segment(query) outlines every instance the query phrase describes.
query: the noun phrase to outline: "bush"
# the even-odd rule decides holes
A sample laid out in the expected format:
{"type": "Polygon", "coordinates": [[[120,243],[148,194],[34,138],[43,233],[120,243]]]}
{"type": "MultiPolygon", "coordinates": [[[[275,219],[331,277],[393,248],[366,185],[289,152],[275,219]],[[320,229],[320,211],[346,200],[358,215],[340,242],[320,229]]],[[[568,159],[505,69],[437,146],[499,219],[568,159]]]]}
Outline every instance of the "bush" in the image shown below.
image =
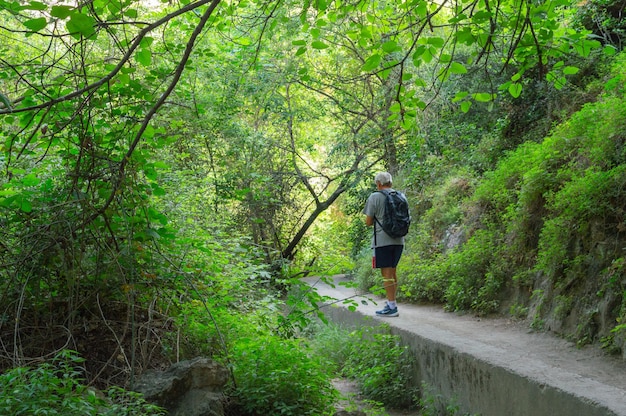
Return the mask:
{"type": "Polygon", "coordinates": [[[351,331],[343,327],[330,323],[326,325],[318,325],[310,335],[312,350],[317,354],[331,359],[333,368],[337,377],[343,376],[356,381],[362,394],[368,401],[396,408],[410,408],[418,390],[414,385],[413,374],[414,359],[406,346],[401,345],[399,337],[391,334],[387,325],[376,327],[364,327],[351,331]]]}
{"type": "Polygon", "coordinates": [[[232,350],[232,360],[236,384],[230,395],[234,401],[233,406],[240,415],[328,415],[332,413],[337,394],[329,380],[328,366],[324,358],[310,354],[307,347],[299,340],[278,338],[273,336],[260,336],[254,339],[246,338],[238,340],[232,350]]]}
{"type": "Polygon", "coordinates": [[[349,334],[350,353],[343,369],[343,373],[348,377],[356,380],[363,395],[369,399],[394,408],[410,408],[417,391],[413,378],[414,368],[413,370],[414,360],[407,346],[401,345],[399,337],[389,333],[389,326],[381,326],[375,328],[369,327],[361,328],[349,334]]]}
{"type": "Polygon", "coordinates": [[[504,277],[498,270],[498,254],[495,234],[487,230],[477,230],[470,240],[459,250],[452,253],[448,258],[450,274],[450,283],[446,291],[447,308],[457,311],[470,309],[482,314],[496,312],[499,306],[498,299],[500,295],[500,290],[504,282],[504,277]]]}
{"type": "Polygon", "coordinates": [[[0,414],[7,415],[57,415],[62,416],[109,415],[113,416],[148,415],[164,415],[165,411],[159,407],[146,403],[140,394],[126,391],[118,387],[111,388],[106,399],[98,396],[95,391],[81,384],[81,372],[78,366],[83,360],[72,351],[67,350],[61,352],[49,363],[44,363],[34,368],[18,367],[12,369],[0,376],[0,414]]]}
{"type": "Polygon", "coordinates": [[[372,268],[372,250],[369,246],[362,248],[355,262],[355,267],[352,272],[357,286],[362,292],[367,292],[384,293],[382,277],[377,269],[372,268]]]}
{"type": "Polygon", "coordinates": [[[444,303],[446,290],[449,283],[450,268],[447,260],[447,256],[443,254],[439,254],[429,259],[424,259],[420,257],[419,253],[405,253],[403,261],[398,267],[399,283],[399,290],[398,296],[417,301],[425,300],[431,302],[444,303]]]}

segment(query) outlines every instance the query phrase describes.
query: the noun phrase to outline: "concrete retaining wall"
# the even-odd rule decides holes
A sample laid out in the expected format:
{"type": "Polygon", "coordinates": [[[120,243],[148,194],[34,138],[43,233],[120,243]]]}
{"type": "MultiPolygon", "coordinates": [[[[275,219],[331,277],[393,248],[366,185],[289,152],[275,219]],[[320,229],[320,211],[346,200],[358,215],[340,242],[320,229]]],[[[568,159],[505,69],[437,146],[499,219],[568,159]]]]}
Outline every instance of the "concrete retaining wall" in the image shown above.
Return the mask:
{"type": "MultiPolygon", "coordinates": [[[[448,332],[439,334],[431,329],[427,337],[395,325],[396,318],[389,318],[383,322],[390,323],[392,334],[399,336],[405,345],[409,346],[417,361],[417,380],[431,386],[433,390],[458,405],[461,414],[469,413],[485,416],[554,416],[558,415],[587,416],[626,416],[626,401],[624,397],[624,390],[606,385],[574,374],[563,374],[564,370],[557,372],[532,357],[511,357],[510,362],[506,358],[506,352],[500,348],[466,339],[458,338],[448,332]],[[580,377],[580,386],[576,383],[580,377]]],[[[343,307],[324,307],[324,312],[332,321],[354,327],[366,325],[380,325],[382,321],[358,311],[352,312],[343,307]]]]}

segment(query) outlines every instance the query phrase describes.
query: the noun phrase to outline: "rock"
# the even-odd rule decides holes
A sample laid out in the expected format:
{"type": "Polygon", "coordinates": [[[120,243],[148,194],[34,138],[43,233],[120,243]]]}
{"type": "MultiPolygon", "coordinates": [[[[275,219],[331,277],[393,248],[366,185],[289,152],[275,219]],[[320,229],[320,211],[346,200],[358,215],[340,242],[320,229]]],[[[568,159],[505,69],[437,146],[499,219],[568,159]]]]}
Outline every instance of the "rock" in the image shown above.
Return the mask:
{"type": "Polygon", "coordinates": [[[223,397],[222,390],[228,379],[228,369],[208,358],[199,357],[192,360],[182,361],[173,365],[165,371],[149,370],[142,374],[136,383],[135,390],[143,394],[146,400],[156,404],[168,410],[170,416],[224,416],[222,401],[223,397]]]}

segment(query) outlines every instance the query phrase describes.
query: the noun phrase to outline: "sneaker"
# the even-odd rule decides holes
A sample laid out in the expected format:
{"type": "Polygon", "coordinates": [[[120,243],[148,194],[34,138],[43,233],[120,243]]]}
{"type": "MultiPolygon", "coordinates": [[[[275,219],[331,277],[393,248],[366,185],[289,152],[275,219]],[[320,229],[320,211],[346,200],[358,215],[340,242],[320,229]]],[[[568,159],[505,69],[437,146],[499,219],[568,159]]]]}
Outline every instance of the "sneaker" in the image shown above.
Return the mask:
{"type": "Polygon", "coordinates": [[[388,304],[385,304],[385,306],[382,310],[376,311],[376,315],[379,316],[391,317],[395,317],[399,316],[398,310],[397,307],[392,309],[393,308],[390,308],[388,304]]]}

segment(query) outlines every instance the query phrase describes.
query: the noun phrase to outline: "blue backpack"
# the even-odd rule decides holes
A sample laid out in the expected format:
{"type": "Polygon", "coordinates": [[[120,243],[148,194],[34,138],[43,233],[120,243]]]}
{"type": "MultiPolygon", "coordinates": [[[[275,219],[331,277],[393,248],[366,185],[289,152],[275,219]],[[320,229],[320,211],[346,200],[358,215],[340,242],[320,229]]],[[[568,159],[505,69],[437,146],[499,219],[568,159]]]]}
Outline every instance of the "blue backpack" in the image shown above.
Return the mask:
{"type": "Polygon", "coordinates": [[[380,190],[379,192],[383,193],[386,197],[385,213],[382,222],[375,218],[375,220],[390,237],[395,238],[399,238],[407,235],[411,221],[408,202],[405,196],[402,192],[396,191],[380,190]]]}

